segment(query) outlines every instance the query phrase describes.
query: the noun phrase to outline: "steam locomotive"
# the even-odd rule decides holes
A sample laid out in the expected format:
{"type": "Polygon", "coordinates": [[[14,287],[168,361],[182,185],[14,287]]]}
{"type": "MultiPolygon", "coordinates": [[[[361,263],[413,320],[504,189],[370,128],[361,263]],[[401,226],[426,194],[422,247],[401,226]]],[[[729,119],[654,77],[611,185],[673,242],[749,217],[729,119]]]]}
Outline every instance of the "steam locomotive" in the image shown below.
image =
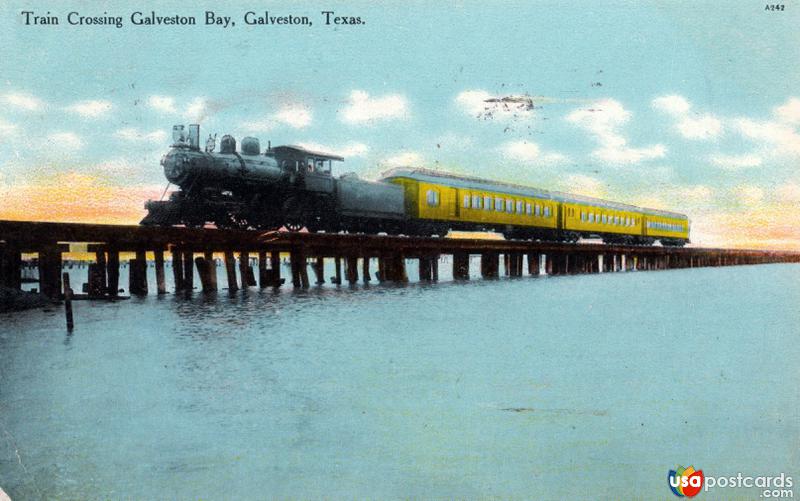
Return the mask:
{"type": "Polygon", "coordinates": [[[501,232],[506,238],[533,239],[574,242],[583,237],[598,237],[609,243],[648,245],[660,241],[662,245],[681,246],[689,242],[690,223],[687,216],[674,212],[650,209],[593,198],[423,169],[402,168],[389,171],[377,182],[364,180],[353,174],[332,176],[332,162],[345,160],[341,157],[296,146],[268,146],[262,154],[258,139],[245,136],[238,151],[235,139],[229,135],[222,136],[219,153],[214,152],[217,143],[211,135],[201,151],[199,125],[173,127],[174,144],[161,161],[167,180],[179,188],[165,201],[148,201],[144,207],[149,211],[140,224],[199,227],[211,223],[220,228],[301,230],[334,232],[339,231],[417,235],[443,235],[452,230],[501,232]]]}

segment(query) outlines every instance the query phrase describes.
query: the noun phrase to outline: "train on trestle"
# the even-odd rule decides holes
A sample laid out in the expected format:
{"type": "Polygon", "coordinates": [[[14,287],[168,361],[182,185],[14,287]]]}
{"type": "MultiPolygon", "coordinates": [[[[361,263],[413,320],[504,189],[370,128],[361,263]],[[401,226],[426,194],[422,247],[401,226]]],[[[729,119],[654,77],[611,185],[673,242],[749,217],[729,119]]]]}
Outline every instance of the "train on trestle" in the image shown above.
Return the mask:
{"type": "Polygon", "coordinates": [[[140,224],[149,225],[201,227],[211,223],[220,228],[300,230],[334,232],[338,231],[414,235],[444,235],[449,231],[490,231],[502,233],[507,239],[533,239],[547,241],[574,242],[581,238],[600,238],[608,244],[652,245],[657,241],[666,246],[682,246],[689,242],[690,221],[686,215],[565,193],[417,168],[396,168],[384,173],[379,181],[364,180],[354,174],[332,175],[332,161],[344,161],[342,157],[295,146],[270,146],[262,153],[258,139],[246,136],[237,150],[236,140],[230,134],[221,138],[219,152],[215,152],[215,138],[210,137],[201,150],[199,125],[179,126],[173,128],[174,143],[161,161],[167,181],[180,189],[171,193],[168,200],[148,201],[145,206],[148,212],[140,224]]]}

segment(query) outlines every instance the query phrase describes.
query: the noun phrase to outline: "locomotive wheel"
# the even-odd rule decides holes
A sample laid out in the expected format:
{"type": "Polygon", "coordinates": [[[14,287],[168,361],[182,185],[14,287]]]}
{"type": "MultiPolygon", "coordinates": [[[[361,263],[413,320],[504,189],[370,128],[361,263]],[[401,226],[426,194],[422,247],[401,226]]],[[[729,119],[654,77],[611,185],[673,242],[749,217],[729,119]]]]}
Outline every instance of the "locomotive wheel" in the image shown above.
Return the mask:
{"type": "Polygon", "coordinates": [[[283,203],[284,226],[288,231],[297,232],[301,230],[305,225],[301,203],[295,198],[295,197],[291,197],[283,203]]]}

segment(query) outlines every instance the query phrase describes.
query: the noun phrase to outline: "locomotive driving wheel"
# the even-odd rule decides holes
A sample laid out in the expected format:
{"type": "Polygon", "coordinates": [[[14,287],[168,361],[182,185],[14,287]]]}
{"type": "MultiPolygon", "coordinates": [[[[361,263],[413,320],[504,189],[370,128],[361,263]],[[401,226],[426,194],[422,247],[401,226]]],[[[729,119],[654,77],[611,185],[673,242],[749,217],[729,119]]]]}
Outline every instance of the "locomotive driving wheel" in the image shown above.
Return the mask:
{"type": "Polygon", "coordinates": [[[287,221],[284,225],[284,226],[288,231],[295,232],[299,232],[304,226],[302,223],[294,221],[287,221]]]}
{"type": "Polygon", "coordinates": [[[294,197],[287,199],[283,206],[284,222],[284,226],[288,231],[297,232],[301,230],[305,225],[305,219],[301,203],[294,197]]]}

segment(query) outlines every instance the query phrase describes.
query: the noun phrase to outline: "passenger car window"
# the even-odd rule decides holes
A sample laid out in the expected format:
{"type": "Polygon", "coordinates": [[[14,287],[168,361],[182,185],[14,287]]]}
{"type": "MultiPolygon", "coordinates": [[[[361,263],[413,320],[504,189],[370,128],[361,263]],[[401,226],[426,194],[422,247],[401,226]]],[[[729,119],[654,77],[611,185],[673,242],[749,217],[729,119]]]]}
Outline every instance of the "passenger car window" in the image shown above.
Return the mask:
{"type": "Polygon", "coordinates": [[[426,195],[427,199],[427,204],[432,207],[435,207],[439,205],[439,192],[436,190],[428,190],[426,195]]]}
{"type": "Polygon", "coordinates": [[[468,195],[464,195],[463,198],[463,208],[470,208],[470,196],[468,195]]]}
{"type": "Polygon", "coordinates": [[[495,200],[495,210],[498,212],[502,212],[504,209],[504,203],[502,198],[497,197],[495,200]]]}
{"type": "Polygon", "coordinates": [[[492,205],[493,198],[489,196],[485,196],[484,199],[484,209],[487,210],[492,210],[493,206],[492,205]]]}
{"type": "Polygon", "coordinates": [[[473,195],[472,200],[472,205],[474,209],[480,209],[481,207],[481,196],[477,195],[473,195]]]}
{"type": "Polygon", "coordinates": [[[527,215],[531,215],[532,213],[532,206],[530,203],[526,203],[526,213],[527,215]]]}

